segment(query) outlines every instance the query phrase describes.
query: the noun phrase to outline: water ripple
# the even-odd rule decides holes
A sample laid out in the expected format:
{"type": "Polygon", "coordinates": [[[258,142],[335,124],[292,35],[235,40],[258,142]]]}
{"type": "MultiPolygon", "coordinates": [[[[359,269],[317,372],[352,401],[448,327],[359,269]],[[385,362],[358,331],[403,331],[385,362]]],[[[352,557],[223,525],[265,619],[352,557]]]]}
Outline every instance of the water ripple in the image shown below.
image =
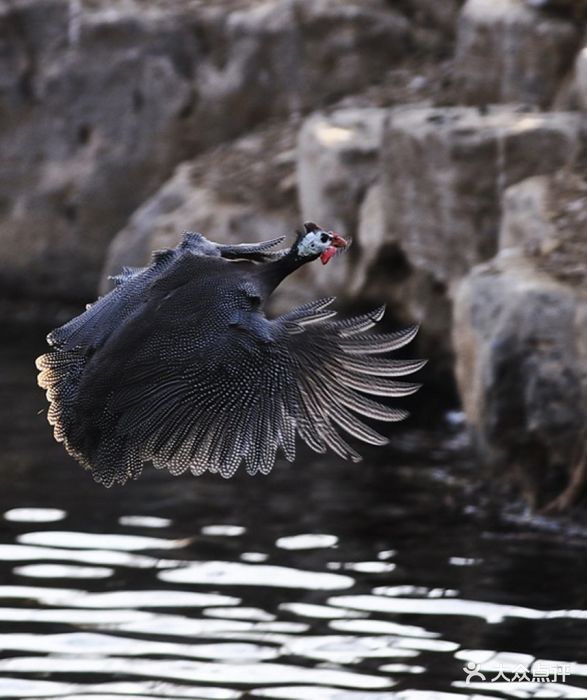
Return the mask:
{"type": "Polygon", "coordinates": [[[72,579],[99,579],[108,578],[114,575],[114,569],[103,567],[94,566],[90,567],[83,567],[70,565],[44,564],[16,567],[13,569],[14,573],[21,576],[34,578],[55,579],[69,578],[72,579]]]}
{"type": "Polygon", "coordinates": [[[432,615],[448,615],[483,618],[490,624],[497,624],[509,617],[520,619],[535,620],[541,620],[562,618],[575,619],[587,619],[587,611],[579,610],[558,610],[544,611],[524,607],[479,601],[458,599],[387,598],[367,595],[331,597],[328,602],[332,605],[338,605],[365,611],[389,613],[432,615]]]}
{"type": "Polygon", "coordinates": [[[7,561],[19,561],[54,560],[87,563],[100,565],[119,566],[148,569],[155,568],[174,567],[184,562],[178,561],[157,559],[144,555],[132,554],[122,551],[110,551],[106,549],[81,550],[72,550],[47,546],[34,546],[14,544],[0,544],[0,559],[7,561]]]}
{"type": "Polygon", "coordinates": [[[343,617],[357,618],[365,615],[360,612],[352,610],[345,610],[341,608],[335,608],[325,605],[292,602],[290,603],[280,603],[279,609],[292,613],[299,616],[321,619],[339,619],[343,617]]]}
{"type": "Polygon", "coordinates": [[[334,590],[348,588],[355,584],[351,577],[327,573],[302,570],[288,567],[267,565],[258,565],[235,562],[215,561],[205,561],[191,564],[185,567],[161,572],[158,576],[161,580],[176,583],[245,586],[262,586],[316,590],[334,590]]]}
{"type": "Polygon", "coordinates": [[[246,635],[255,634],[255,638],[263,639],[271,634],[301,634],[308,631],[308,626],[299,623],[283,622],[253,622],[234,619],[192,619],[180,616],[151,615],[119,624],[106,622],[102,625],[102,629],[114,629],[125,632],[168,637],[207,637],[225,635],[231,635],[233,639],[243,639],[246,635]]]}
{"type": "Polygon", "coordinates": [[[171,519],[152,516],[138,515],[128,515],[124,516],[120,516],[118,520],[119,524],[131,527],[156,528],[165,528],[171,526],[173,521],[171,519]]]}
{"type": "Polygon", "coordinates": [[[396,638],[383,636],[371,637],[364,636],[362,637],[330,635],[292,638],[287,645],[286,651],[295,655],[316,660],[340,664],[355,664],[367,658],[380,658],[413,657],[419,655],[417,650],[401,648],[401,641],[396,638]]]}
{"type": "Polygon", "coordinates": [[[244,534],[247,530],[243,527],[238,525],[208,525],[201,528],[201,534],[208,536],[215,536],[236,537],[244,534]]]}
{"type": "Polygon", "coordinates": [[[112,591],[93,593],[73,589],[45,588],[26,586],[0,586],[0,598],[31,599],[47,605],[61,605],[66,604],[71,607],[90,608],[144,608],[230,606],[239,604],[240,599],[222,594],[167,590],[134,590],[112,591]]]}
{"type": "Polygon", "coordinates": [[[263,621],[270,622],[275,620],[276,616],[262,609],[249,607],[239,606],[240,607],[229,608],[219,607],[203,609],[203,614],[207,616],[231,619],[236,619],[256,621],[263,621]]]}
{"type": "Polygon", "coordinates": [[[63,700],[124,700],[130,696],[135,700],[158,698],[205,700],[237,700],[243,695],[239,691],[215,687],[208,687],[202,686],[192,687],[157,681],[141,681],[89,684],[65,683],[6,677],[0,677],[0,697],[7,698],[18,698],[22,700],[26,698],[59,698],[63,700]]]}
{"type": "Polygon", "coordinates": [[[278,548],[289,550],[299,550],[312,549],[331,548],[336,546],[338,542],[338,537],[328,534],[316,534],[308,533],[285,537],[278,538],[275,543],[278,548]]]}
{"type": "Polygon", "coordinates": [[[52,634],[40,636],[36,634],[0,634],[0,647],[7,650],[37,652],[55,655],[75,654],[79,656],[103,656],[104,658],[114,656],[173,656],[199,659],[248,662],[272,659],[277,658],[278,652],[277,648],[253,644],[229,642],[209,644],[182,644],[152,641],[101,634],[80,632],[78,633],[52,634]]]}
{"type": "Polygon", "coordinates": [[[24,533],[17,537],[17,541],[26,544],[77,549],[100,549],[124,551],[128,552],[149,549],[159,550],[164,549],[173,549],[185,546],[190,540],[174,540],[134,535],[116,534],[88,533],[73,531],[37,531],[24,533]]]}
{"type": "MultiPolygon", "coordinates": [[[[399,696],[394,692],[375,692],[371,691],[367,692],[342,690],[335,688],[317,688],[313,686],[281,686],[267,689],[255,689],[252,693],[253,697],[272,698],[276,700],[397,700],[399,696]]],[[[458,697],[463,700],[462,696],[458,697]]]]}
{"type": "Polygon", "coordinates": [[[370,619],[348,620],[334,620],[328,624],[333,629],[343,631],[356,633],[379,634],[386,634],[404,637],[416,637],[422,639],[439,637],[438,633],[429,631],[422,627],[369,618],[370,619]]]}
{"type": "Polygon", "coordinates": [[[4,519],[8,521],[28,523],[43,523],[56,522],[64,519],[68,516],[65,510],[54,508],[12,508],[4,513],[4,519]]]}
{"type": "Polygon", "coordinates": [[[255,686],[259,684],[292,683],[339,686],[352,689],[375,689],[391,687],[392,682],[384,677],[362,673],[316,668],[307,668],[284,664],[264,663],[249,664],[251,663],[228,664],[172,660],[159,661],[109,656],[106,668],[104,658],[52,657],[23,656],[0,660],[0,672],[67,674],[114,674],[199,683],[213,683],[219,686],[235,684],[246,686],[255,686]]]}

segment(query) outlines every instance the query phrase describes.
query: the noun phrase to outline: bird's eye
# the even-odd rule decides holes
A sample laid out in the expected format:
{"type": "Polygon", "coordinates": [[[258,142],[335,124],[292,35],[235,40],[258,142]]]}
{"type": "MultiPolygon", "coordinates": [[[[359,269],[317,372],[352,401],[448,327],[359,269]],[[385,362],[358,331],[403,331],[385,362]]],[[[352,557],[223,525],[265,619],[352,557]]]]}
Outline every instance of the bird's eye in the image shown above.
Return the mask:
{"type": "Polygon", "coordinates": [[[324,243],[328,242],[330,238],[330,236],[326,233],[322,233],[321,236],[321,242],[324,243]]]}

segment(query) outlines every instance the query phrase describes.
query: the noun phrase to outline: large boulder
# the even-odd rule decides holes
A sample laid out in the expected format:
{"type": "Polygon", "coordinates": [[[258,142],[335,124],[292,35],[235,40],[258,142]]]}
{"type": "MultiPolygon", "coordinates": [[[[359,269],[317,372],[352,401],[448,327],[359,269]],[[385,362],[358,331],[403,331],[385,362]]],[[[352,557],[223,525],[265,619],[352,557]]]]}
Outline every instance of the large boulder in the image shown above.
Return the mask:
{"type": "Polygon", "coordinates": [[[383,237],[375,261],[366,274],[369,280],[382,280],[388,291],[386,298],[400,318],[410,318],[422,324],[421,341],[422,352],[434,355],[440,372],[449,369],[451,362],[452,288],[475,265],[492,257],[496,253],[502,210],[502,195],[508,186],[534,174],[551,172],[564,165],[575,162],[581,154],[581,119],[578,115],[563,113],[538,113],[513,107],[495,107],[483,112],[473,108],[445,108],[411,107],[392,110],[385,127],[381,157],[381,188],[380,205],[383,211],[383,237]]]}
{"type": "Polygon", "coordinates": [[[585,431],[587,396],[587,301],[583,290],[587,281],[587,245],[584,234],[587,217],[587,182],[563,172],[555,177],[533,178],[509,189],[505,201],[506,210],[500,240],[503,247],[492,261],[475,267],[456,289],[453,333],[458,383],[468,422],[472,429],[481,457],[512,485],[521,490],[532,505],[565,508],[575,503],[585,488],[586,464],[580,459],[587,439],[585,431]]]}
{"type": "Polygon", "coordinates": [[[279,117],[320,106],[346,92],[359,90],[382,78],[392,63],[404,54],[410,35],[409,21],[381,0],[268,0],[251,4],[236,0],[219,3],[153,3],[144,8],[135,3],[73,2],[66,0],[21,0],[0,6],[0,38],[3,58],[0,78],[0,287],[11,294],[73,299],[86,298],[94,292],[108,243],[134,210],[166,180],[178,163],[213,145],[243,133],[270,117],[279,117]]]}
{"type": "Polygon", "coordinates": [[[480,105],[502,102],[520,102],[545,108],[550,105],[566,73],[570,68],[581,37],[581,25],[573,15],[546,11],[546,3],[531,3],[524,0],[467,0],[459,17],[455,63],[455,78],[458,83],[460,98],[466,103],[480,105]]]}
{"type": "Polygon", "coordinates": [[[483,112],[473,108],[426,108],[402,108],[392,111],[384,133],[382,156],[382,186],[386,235],[397,242],[412,267],[429,273],[438,282],[448,287],[467,273],[472,266],[493,256],[496,252],[503,191],[509,186],[531,175],[548,173],[575,161],[581,152],[581,120],[578,115],[567,113],[538,113],[510,107],[496,107],[483,112]]]}

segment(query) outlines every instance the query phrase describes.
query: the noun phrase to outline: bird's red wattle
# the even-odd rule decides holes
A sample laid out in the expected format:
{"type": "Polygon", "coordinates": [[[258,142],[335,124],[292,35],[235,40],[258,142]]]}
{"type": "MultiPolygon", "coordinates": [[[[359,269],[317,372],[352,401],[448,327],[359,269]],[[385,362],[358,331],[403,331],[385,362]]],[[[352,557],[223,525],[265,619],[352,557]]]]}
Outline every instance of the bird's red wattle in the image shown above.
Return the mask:
{"type": "Polygon", "coordinates": [[[323,252],[320,256],[320,259],[323,265],[327,264],[331,258],[335,255],[337,251],[337,247],[333,246],[331,246],[324,250],[323,252]]]}

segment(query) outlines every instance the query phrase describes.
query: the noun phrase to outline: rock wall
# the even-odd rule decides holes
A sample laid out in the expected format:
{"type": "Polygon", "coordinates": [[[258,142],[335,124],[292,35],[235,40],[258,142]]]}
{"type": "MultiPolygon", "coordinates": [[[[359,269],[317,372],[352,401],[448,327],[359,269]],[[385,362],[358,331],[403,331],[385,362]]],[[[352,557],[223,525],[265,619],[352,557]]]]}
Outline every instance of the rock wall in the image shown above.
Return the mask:
{"type": "Polygon", "coordinates": [[[566,73],[570,69],[581,39],[582,31],[580,19],[569,5],[559,6],[558,11],[548,12],[553,4],[512,0],[467,0],[459,17],[455,64],[456,79],[460,82],[462,98],[469,104],[483,105],[501,102],[517,102],[547,108],[552,104],[566,73]]]}
{"type": "Polygon", "coordinates": [[[282,117],[316,108],[339,96],[362,89],[379,78],[404,55],[412,34],[408,19],[379,0],[276,0],[201,4],[189,1],[141,3],[132,1],[42,0],[5,1],[0,6],[0,36],[3,60],[0,69],[0,261],[0,289],[4,294],[83,299],[94,294],[108,243],[135,210],[170,176],[175,165],[205,148],[241,134],[270,117],[282,117]]]}

